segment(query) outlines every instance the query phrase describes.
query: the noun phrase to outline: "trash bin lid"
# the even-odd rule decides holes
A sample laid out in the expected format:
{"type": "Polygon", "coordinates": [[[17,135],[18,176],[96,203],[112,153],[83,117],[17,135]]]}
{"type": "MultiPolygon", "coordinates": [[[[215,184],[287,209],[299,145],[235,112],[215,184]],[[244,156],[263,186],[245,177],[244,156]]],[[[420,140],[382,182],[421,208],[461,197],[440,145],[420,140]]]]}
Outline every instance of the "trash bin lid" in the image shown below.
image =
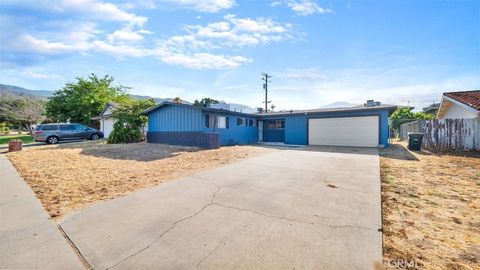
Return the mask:
{"type": "Polygon", "coordinates": [[[410,132],[408,134],[409,139],[410,137],[413,138],[419,138],[417,139],[423,138],[424,135],[422,134],[424,133],[410,132]]]}

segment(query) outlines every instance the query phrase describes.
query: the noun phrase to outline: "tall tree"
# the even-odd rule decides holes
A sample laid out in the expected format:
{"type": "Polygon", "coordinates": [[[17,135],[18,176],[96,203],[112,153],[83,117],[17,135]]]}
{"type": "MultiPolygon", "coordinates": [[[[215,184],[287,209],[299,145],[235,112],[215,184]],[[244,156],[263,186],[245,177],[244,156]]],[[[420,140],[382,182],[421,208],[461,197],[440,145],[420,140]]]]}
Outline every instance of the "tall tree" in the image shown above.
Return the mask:
{"type": "Polygon", "coordinates": [[[32,132],[32,125],[40,123],[45,120],[45,103],[43,100],[24,97],[12,95],[0,95],[0,117],[1,121],[4,121],[21,126],[25,128],[30,132],[32,132]]]}
{"type": "Polygon", "coordinates": [[[113,86],[114,78],[108,75],[100,78],[93,73],[86,78],[80,77],[73,83],[68,83],[61,89],[55,92],[53,96],[49,98],[46,108],[47,114],[53,121],[64,122],[75,122],[82,123],[87,125],[91,124],[91,118],[100,114],[107,102],[112,101],[121,103],[131,98],[125,93],[128,88],[123,86],[113,86]]]}
{"type": "Polygon", "coordinates": [[[196,106],[208,107],[208,105],[213,104],[217,104],[220,102],[217,100],[213,99],[209,97],[205,97],[207,98],[203,98],[199,101],[200,100],[195,100],[193,105],[196,106]]]}
{"type": "Polygon", "coordinates": [[[435,119],[432,115],[421,112],[413,112],[411,108],[406,107],[404,108],[400,108],[395,111],[390,117],[393,129],[398,131],[400,127],[402,124],[422,119],[425,120],[435,119]]]}
{"type": "Polygon", "coordinates": [[[173,102],[178,104],[182,102],[182,99],[179,97],[175,97],[173,100],[173,102]]]}

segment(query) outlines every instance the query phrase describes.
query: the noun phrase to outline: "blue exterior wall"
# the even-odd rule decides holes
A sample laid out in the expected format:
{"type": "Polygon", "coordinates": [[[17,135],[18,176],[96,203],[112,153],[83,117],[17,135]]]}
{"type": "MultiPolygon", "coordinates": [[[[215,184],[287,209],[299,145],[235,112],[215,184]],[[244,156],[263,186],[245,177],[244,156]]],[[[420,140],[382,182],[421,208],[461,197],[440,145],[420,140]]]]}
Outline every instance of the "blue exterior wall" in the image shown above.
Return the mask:
{"type": "Polygon", "coordinates": [[[202,130],[205,132],[213,132],[214,129],[212,127],[208,128],[206,126],[206,115],[212,115],[223,116],[228,117],[229,125],[228,123],[228,128],[215,128],[215,132],[220,133],[220,143],[222,146],[229,145],[233,145],[254,144],[258,142],[258,128],[256,125],[256,118],[225,113],[212,113],[205,111],[202,114],[202,130]],[[251,119],[255,121],[255,126],[237,126],[237,118],[242,118],[251,119]]]}
{"type": "Polygon", "coordinates": [[[201,131],[204,125],[202,115],[202,111],[200,108],[196,108],[192,106],[176,106],[166,105],[148,114],[148,130],[154,132],[165,132],[194,131],[201,131]]]}
{"type": "Polygon", "coordinates": [[[308,119],[303,115],[298,116],[290,116],[285,118],[285,143],[288,144],[304,145],[308,144],[308,119]]]}
{"type": "Polygon", "coordinates": [[[384,147],[388,147],[389,145],[389,129],[390,131],[389,124],[389,115],[387,111],[381,111],[380,114],[380,128],[379,126],[380,134],[380,144],[384,146],[384,147]]]}
{"type": "Polygon", "coordinates": [[[285,140],[285,129],[269,129],[268,125],[269,121],[282,120],[286,120],[283,118],[277,118],[279,117],[273,118],[265,118],[261,117],[260,120],[263,120],[263,141],[266,142],[284,142],[285,140]]]}
{"type": "Polygon", "coordinates": [[[340,117],[371,116],[379,116],[379,144],[388,147],[388,139],[389,131],[388,120],[389,114],[388,110],[361,110],[346,112],[339,111],[335,112],[321,112],[298,115],[265,116],[259,115],[239,115],[234,113],[222,112],[211,112],[195,107],[187,105],[166,105],[148,113],[148,130],[152,132],[215,132],[220,134],[220,145],[253,144],[258,142],[258,126],[237,126],[237,118],[243,118],[263,121],[264,131],[263,137],[265,142],[284,142],[288,144],[308,145],[308,119],[315,118],[340,117]],[[228,117],[229,121],[228,128],[224,129],[216,128],[206,128],[206,114],[228,117]],[[268,129],[268,120],[285,120],[285,129],[268,129]]]}

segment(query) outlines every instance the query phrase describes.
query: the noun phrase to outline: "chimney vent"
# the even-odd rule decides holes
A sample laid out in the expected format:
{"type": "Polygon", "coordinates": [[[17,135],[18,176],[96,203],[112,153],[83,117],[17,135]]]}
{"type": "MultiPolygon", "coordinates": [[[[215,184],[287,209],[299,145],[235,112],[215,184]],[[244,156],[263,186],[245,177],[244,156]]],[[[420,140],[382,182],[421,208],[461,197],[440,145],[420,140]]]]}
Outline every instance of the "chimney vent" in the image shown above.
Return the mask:
{"type": "Polygon", "coordinates": [[[370,107],[381,106],[381,102],[380,101],[368,100],[367,100],[365,104],[364,102],[364,107],[370,107]]]}

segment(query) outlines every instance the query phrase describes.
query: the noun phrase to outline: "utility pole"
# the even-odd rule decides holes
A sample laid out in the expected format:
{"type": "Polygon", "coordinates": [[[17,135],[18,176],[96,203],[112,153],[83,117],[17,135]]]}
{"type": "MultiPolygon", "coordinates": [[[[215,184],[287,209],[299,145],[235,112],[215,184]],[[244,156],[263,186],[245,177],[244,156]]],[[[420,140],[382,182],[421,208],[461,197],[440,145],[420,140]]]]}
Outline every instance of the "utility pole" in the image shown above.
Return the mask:
{"type": "Polygon", "coordinates": [[[268,101],[268,82],[271,82],[271,80],[268,80],[272,77],[266,73],[262,73],[262,79],[264,82],[263,87],[265,91],[265,102],[264,100],[265,106],[265,113],[269,112],[268,111],[268,103],[271,103],[271,101],[268,101]]]}

